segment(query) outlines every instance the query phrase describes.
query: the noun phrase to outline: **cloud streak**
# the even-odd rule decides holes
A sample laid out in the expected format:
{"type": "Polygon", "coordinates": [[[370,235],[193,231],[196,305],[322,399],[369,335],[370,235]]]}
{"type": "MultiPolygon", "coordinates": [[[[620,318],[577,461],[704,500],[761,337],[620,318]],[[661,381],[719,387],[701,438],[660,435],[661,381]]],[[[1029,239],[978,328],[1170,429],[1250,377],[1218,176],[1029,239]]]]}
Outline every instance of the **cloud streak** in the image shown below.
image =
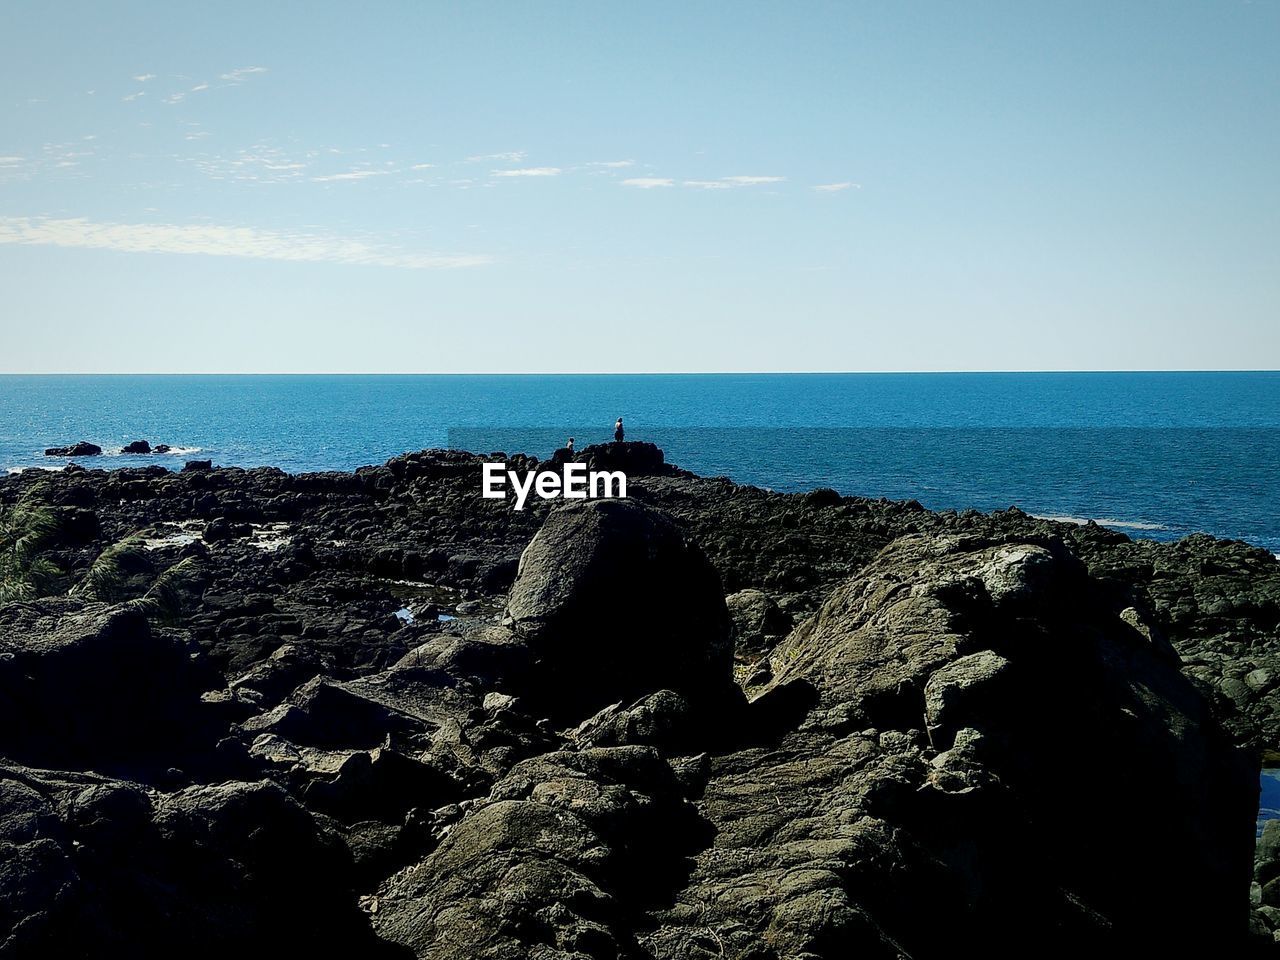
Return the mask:
{"type": "Polygon", "coordinates": [[[667,187],[672,187],[674,184],[674,180],[670,178],[657,178],[643,177],[641,178],[631,178],[625,179],[621,182],[623,186],[641,189],[647,189],[667,187]]]}
{"type": "Polygon", "coordinates": [[[561,172],[561,168],[555,167],[533,167],[491,171],[491,175],[495,177],[545,177],[558,176],[561,172]]]}
{"type": "Polygon", "coordinates": [[[724,177],[713,180],[686,180],[681,182],[683,186],[699,189],[728,189],[784,182],[788,178],[780,176],[739,176],[724,177]]]}
{"type": "Polygon", "coordinates": [[[861,185],[853,182],[839,182],[835,183],[816,185],[812,188],[816,191],[830,193],[844,191],[850,189],[861,189],[861,185]]]}
{"type": "Polygon", "coordinates": [[[507,152],[485,155],[476,155],[468,157],[466,162],[470,163],[487,162],[519,162],[525,159],[527,155],[525,151],[511,151],[507,152]]]}
{"type": "Polygon", "coordinates": [[[312,182],[355,181],[388,174],[392,171],[386,170],[357,170],[341,173],[317,176],[311,178],[312,182]]]}
{"type": "Polygon", "coordinates": [[[355,238],[331,235],[212,225],[137,224],[96,222],[84,218],[60,219],[0,216],[0,245],[9,244],[94,249],[133,253],[161,253],[237,257],[241,258],[301,262],[320,262],[430,270],[479,266],[494,262],[488,255],[409,252],[355,238]]]}
{"type": "Polygon", "coordinates": [[[251,66],[249,67],[239,68],[232,70],[220,75],[219,79],[235,83],[242,83],[251,75],[263,73],[267,72],[267,68],[260,66],[251,66]]]}

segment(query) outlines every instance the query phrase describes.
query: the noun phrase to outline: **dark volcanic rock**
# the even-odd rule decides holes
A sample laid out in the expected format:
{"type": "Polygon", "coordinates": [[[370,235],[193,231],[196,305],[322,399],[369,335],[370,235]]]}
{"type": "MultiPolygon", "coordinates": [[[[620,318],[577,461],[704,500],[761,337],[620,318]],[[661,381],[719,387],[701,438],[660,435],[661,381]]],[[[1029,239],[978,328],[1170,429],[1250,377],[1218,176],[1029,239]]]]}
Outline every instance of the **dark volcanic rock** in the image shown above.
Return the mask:
{"type": "Polygon", "coordinates": [[[150,454],[152,450],[151,446],[147,440],[137,440],[124,445],[121,450],[122,454],[150,454]]]}
{"type": "Polygon", "coordinates": [[[536,658],[532,691],[561,716],[580,715],[617,700],[629,701],[650,691],[667,688],[703,695],[729,688],[733,646],[730,625],[716,571],[674,523],[662,513],[628,500],[600,500],[571,504],[552,512],[521,558],[507,606],[516,633],[528,643],[536,658]]]}
{"type": "Polygon", "coordinates": [[[628,477],[671,475],[679,473],[677,469],[665,463],[663,451],[653,443],[625,441],[591,445],[582,450],[579,459],[587,464],[590,470],[623,471],[628,477]]]}
{"type": "MultiPolygon", "coordinates": [[[[864,783],[786,806],[819,839],[833,814],[848,819],[858,808],[902,833],[892,844],[906,861],[923,849],[944,872],[932,881],[935,926],[921,930],[899,906],[868,893],[860,909],[908,952],[932,955],[944,945],[963,951],[967,941],[1002,954],[1035,930],[1058,929],[1064,943],[1151,942],[1243,929],[1241,866],[1250,856],[1246,831],[1255,811],[1256,768],[1236,754],[1174,659],[1122,619],[1105,592],[1060,544],[914,538],[899,540],[827,602],[775,652],[775,686],[800,677],[815,683],[821,698],[811,717],[812,733],[787,740],[812,769],[798,784],[783,787],[784,757],[735,771],[735,782],[774,783],[791,795],[844,746],[819,731],[874,728],[864,739],[864,783]]],[[[711,814],[727,842],[744,827],[711,814]]],[[[831,890],[839,900],[862,889],[857,881],[831,890]]],[[[901,902],[915,902],[909,880],[901,902]]],[[[835,874],[867,869],[850,863],[835,874]]]]}
{"type": "Polygon", "coordinates": [[[83,457],[100,455],[102,451],[100,446],[83,440],[69,446],[48,448],[44,452],[44,456],[57,457],[83,457]]]}
{"type": "Polygon", "coordinates": [[[0,766],[0,792],[7,814],[0,819],[0,950],[5,957],[188,957],[263,956],[294,952],[385,956],[385,948],[372,937],[347,885],[352,863],[342,843],[278,788],[266,783],[229,783],[152,796],[131,783],[0,766]]]}
{"type": "Polygon", "coordinates": [[[199,696],[206,678],[195,667],[186,649],[171,637],[155,633],[142,613],[98,604],[46,600],[37,603],[0,606],[0,753],[33,764],[141,772],[164,764],[164,758],[201,741],[205,719],[199,696]]]}
{"type": "Polygon", "coordinates": [[[756,589],[748,589],[726,596],[725,601],[735,629],[735,650],[739,656],[763,653],[773,646],[791,628],[791,618],[780,610],[777,604],[768,594],[756,589]]]}
{"type": "Polygon", "coordinates": [[[487,801],[467,814],[429,858],[389,880],[379,892],[375,928],[383,938],[406,945],[421,958],[642,957],[631,922],[637,909],[662,896],[682,877],[684,855],[698,836],[699,819],[684,799],[670,768],[650,749],[633,747],[553,753],[521,763],[494,787],[487,801]]]}
{"type": "Polygon", "coordinates": [[[202,535],[204,542],[213,543],[247,537],[252,534],[252,528],[249,524],[241,523],[236,523],[224,516],[213,519],[204,527],[202,535]]]}
{"type": "MultiPolygon", "coordinates": [[[[1099,527],[1055,524],[1015,511],[956,514],[820,491],[790,496],[681,472],[643,445],[603,445],[579,456],[629,474],[628,501],[560,506],[533,498],[523,511],[479,496],[480,459],[459,451],[417,451],[353,473],[288,474],[271,468],[67,470],[0,477],[0,512],[27,497],[59,521],[42,556],[57,568],[46,588],[65,593],[110,546],[141,530],[145,549],[127,552],[113,604],[48,599],[0,607],[0,753],[33,767],[0,763],[0,957],[372,955],[668,960],[1064,955],[1135,953],[1246,955],[1248,925],[1267,944],[1280,924],[1280,834],[1268,829],[1253,854],[1256,779],[1231,744],[1280,752],[1280,563],[1261,549],[1197,536],[1172,545],[1132,540],[1099,527]],[[148,623],[134,603],[172,565],[192,557],[199,566],[148,623]],[[735,634],[750,703],[729,682],[735,634]]],[[[547,466],[517,453],[503,459],[518,472],[547,466]]]]}

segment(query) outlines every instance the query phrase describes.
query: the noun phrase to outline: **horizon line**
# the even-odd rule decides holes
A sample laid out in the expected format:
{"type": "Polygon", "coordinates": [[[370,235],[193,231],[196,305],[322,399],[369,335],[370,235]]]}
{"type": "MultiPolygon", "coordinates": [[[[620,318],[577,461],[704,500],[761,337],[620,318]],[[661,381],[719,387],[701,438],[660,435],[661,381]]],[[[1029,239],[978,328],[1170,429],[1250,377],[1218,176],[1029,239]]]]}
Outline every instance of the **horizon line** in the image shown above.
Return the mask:
{"type": "Polygon", "coordinates": [[[354,371],[105,371],[97,370],[75,371],[0,371],[0,377],[117,376],[195,377],[203,376],[244,377],[284,376],[295,377],[321,376],[342,377],[439,377],[466,376],[507,377],[580,377],[671,376],[694,377],[717,376],[876,376],[1076,374],[1238,374],[1280,373],[1280,368],[1031,368],[1019,369],[998,369],[946,370],[742,370],[614,371],[354,371]]]}

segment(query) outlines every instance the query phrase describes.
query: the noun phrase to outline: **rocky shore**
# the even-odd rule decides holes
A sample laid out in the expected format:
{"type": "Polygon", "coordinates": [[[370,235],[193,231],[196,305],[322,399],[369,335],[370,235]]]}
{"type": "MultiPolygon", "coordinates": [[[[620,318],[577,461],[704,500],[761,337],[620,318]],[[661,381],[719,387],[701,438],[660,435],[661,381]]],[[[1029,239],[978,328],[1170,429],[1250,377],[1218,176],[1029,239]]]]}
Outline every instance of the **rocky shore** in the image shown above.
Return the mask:
{"type": "MultiPolygon", "coordinates": [[[[1009,512],[931,513],[918,504],[844,497],[826,489],[788,496],[683,472],[649,444],[588,447],[582,460],[628,473],[628,500],[511,504],[480,498],[480,458],[429,450],[349,473],[291,474],[190,463],[183,469],[25,471],[0,484],[0,926],[0,957],[292,955],[563,960],[1079,955],[1084,950],[1270,955],[1280,926],[1280,835],[1269,829],[1255,847],[1259,763],[1280,753],[1280,561],[1256,547],[1199,536],[1167,545],[1009,512]]],[[[511,455],[510,470],[539,466],[511,455]]]]}

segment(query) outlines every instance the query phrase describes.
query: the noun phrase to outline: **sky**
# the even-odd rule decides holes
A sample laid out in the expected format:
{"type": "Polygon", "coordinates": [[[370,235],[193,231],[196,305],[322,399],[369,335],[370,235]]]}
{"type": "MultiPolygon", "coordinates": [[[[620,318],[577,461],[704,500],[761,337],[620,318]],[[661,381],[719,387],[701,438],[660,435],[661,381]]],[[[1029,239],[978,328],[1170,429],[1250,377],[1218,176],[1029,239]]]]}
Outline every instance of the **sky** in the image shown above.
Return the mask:
{"type": "Polygon", "coordinates": [[[0,372],[601,372],[1276,369],[1280,353],[1280,0],[887,2],[138,3],[37,1],[0,5],[0,372]]]}

